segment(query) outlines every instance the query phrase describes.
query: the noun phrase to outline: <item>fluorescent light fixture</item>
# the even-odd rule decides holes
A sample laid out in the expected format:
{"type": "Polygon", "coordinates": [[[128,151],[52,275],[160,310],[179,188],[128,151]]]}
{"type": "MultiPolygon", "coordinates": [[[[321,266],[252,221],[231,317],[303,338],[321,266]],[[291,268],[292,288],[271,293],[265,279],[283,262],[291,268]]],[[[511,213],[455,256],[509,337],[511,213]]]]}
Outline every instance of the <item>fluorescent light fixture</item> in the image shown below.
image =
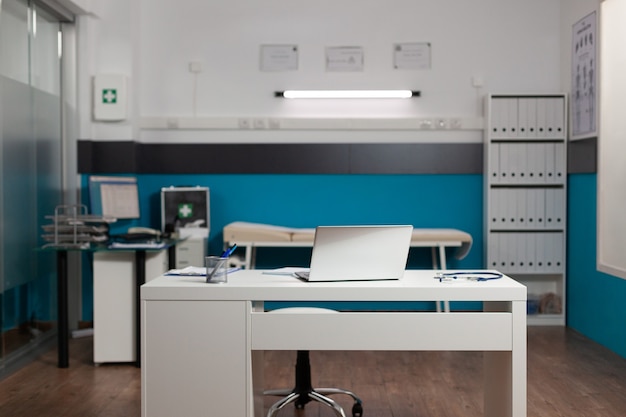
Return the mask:
{"type": "Polygon", "coordinates": [[[286,90],[274,92],[276,97],[287,98],[343,98],[354,98],[358,99],[363,98],[405,98],[420,97],[420,91],[404,90],[286,90]]]}

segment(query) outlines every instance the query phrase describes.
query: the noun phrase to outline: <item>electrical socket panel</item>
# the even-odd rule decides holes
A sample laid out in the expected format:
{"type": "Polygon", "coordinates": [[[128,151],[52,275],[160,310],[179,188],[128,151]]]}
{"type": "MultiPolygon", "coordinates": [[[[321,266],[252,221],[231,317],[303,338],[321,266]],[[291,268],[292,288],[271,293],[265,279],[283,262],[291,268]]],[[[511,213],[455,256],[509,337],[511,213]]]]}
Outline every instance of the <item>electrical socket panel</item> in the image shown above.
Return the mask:
{"type": "Polygon", "coordinates": [[[433,121],[430,119],[422,119],[419,121],[419,125],[420,129],[432,129],[433,125],[433,121]]]}
{"type": "Polygon", "coordinates": [[[251,128],[251,124],[249,119],[245,118],[239,118],[238,121],[238,127],[241,129],[249,129],[251,128]]]}
{"type": "Polygon", "coordinates": [[[259,129],[265,129],[266,127],[266,123],[264,119],[260,118],[257,118],[253,119],[253,128],[258,130],[259,129]]]}

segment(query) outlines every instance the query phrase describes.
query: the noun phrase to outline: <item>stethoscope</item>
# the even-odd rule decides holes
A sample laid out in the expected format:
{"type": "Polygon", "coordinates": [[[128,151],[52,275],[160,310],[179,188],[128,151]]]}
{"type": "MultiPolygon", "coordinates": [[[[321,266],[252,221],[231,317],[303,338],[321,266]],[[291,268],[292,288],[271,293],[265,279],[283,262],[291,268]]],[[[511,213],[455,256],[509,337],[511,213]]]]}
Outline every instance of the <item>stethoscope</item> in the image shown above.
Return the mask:
{"type": "Polygon", "coordinates": [[[493,280],[497,279],[502,278],[503,274],[496,272],[483,271],[467,272],[460,272],[450,272],[446,273],[442,272],[437,272],[434,278],[439,280],[439,282],[452,281],[462,279],[469,281],[475,281],[480,282],[493,280]]]}

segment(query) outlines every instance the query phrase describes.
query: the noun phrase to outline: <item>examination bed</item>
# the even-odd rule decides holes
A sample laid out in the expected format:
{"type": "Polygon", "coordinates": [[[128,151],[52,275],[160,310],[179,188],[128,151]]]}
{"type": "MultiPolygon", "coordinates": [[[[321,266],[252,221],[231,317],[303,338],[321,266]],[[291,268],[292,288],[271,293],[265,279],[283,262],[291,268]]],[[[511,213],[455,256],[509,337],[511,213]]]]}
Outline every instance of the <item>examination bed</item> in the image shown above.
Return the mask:
{"type": "MultiPolygon", "coordinates": [[[[245,255],[243,267],[247,269],[255,269],[255,262],[256,248],[261,247],[313,247],[315,228],[296,228],[257,223],[237,221],[226,225],[223,229],[223,240],[225,245],[229,246],[236,243],[239,248],[245,248],[245,255]]],[[[432,254],[433,269],[446,269],[446,247],[455,247],[454,257],[462,260],[470,250],[472,243],[471,234],[455,229],[423,228],[414,228],[411,243],[411,247],[431,247],[432,254]]]]}

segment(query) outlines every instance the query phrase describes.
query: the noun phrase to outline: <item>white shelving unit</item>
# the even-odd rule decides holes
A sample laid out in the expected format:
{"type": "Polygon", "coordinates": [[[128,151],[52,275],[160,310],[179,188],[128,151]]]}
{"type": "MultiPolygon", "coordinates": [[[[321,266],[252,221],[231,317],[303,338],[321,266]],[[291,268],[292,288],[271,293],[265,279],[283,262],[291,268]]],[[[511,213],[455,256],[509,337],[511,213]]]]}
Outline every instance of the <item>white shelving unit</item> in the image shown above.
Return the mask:
{"type": "Polygon", "coordinates": [[[486,100],[485,157],[485,241],[486,267],[500,271],[514,278],[528,287],[528,325],[565,325],[566,299],[566,219],[567,183],[566,96],[562,94],[510,95],[488,95],[486,100]]]}

